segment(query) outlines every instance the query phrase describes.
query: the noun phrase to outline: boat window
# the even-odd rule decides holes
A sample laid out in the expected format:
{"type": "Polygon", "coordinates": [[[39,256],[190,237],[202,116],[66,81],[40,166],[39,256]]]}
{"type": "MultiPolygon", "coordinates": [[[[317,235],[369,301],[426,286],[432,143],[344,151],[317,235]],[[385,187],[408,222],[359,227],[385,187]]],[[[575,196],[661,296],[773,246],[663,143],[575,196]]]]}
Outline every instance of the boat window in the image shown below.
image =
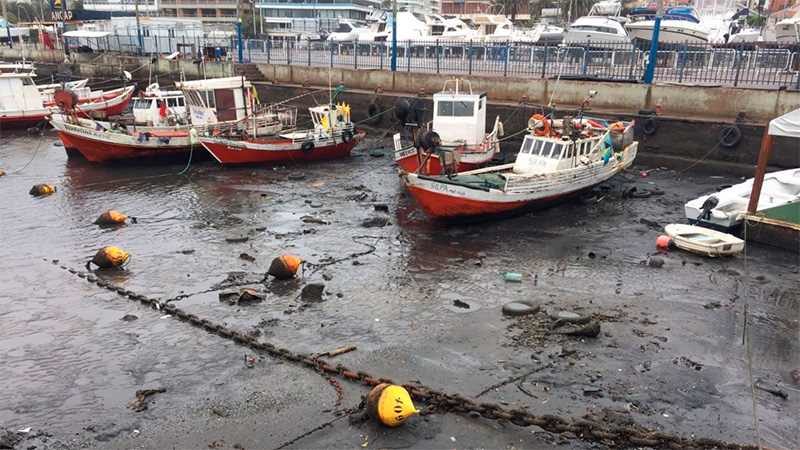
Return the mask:
{"type": "Polygon", "coordinates": [[[167,102],[168,107],[178,107],[177,98],[169,98],[168,97],[167,102]]]}
{"type": "Polygon", "coordinates": [[[485,98],[481,98],[478,103],[478,109],[479,111],[482,110],[485,102],[485,98]]]}
{"type": "Polygon", "coordinates": [[[541,151],[540,155],[544,157],[549,157],[551,152],[553,148],[553,143],[551,142],[544,142],[542,146],[541,147],[541,151]]]}
{"type": "Polygon", "coordinates": [[[553,153],[552,151],[551,158],[556,159],[561,159],[562,157],[562,153],[564,146],[561,144],[554,144],[553,153]]]}
{"type": "Polygon", "coordinates": [[[437,115],[445,117],[449,116],[454,117],[469,117],[473,116],[474,103],[471,101],[439,101],[437,108],[437,115]]]}
{"type": "Polygon", "coordinates": [[[531,150],[533,146],[534,140],[526,137],[523,142],[520,152],[524,154],[530,154],[531,150]]]}
{"type": "Polygon", "coordinates": [[[184,99],[183,97],[178,97],[177,100],[178,106],[183,107],[185,106],[184,99]]]}
{"type": "Polygon", "coordinates": [[[33,85],[34,83],[32,79],[33,78],[22,78],[22,83],[24,86],[33,85]]]}
{"type": "Polygon", "coordinates": [[[151,100],[149,99],[136,99],[134,102],[134,109],[149,109],[150,107],[151,100]]]}
{"type": "Polygon", "coordinates": [[[352,31],[352,29],[348,24],[344,23],[340,23],[337,29],[336,28],[336,32],[345,33],[352,31]]]}

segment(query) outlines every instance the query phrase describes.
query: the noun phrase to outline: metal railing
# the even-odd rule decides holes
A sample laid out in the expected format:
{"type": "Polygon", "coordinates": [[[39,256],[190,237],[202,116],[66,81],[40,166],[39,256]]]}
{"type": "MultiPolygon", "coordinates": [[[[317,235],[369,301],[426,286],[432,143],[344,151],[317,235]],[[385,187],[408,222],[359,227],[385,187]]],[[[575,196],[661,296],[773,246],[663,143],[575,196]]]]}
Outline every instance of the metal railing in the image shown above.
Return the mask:
{"type": "MultiPolygon", "coordinates": [[[[397,71],[419,73],[496,76],[522,78],[561,78],[637,82],[642,80],[648,61],[648,45],[625,43],[592,42],[549,44],[517,42],[453,41],[431,40],[397,42],[397,71]]],[[[654,81],[687,84],[800,90],[800,46],[761,45],[722,46],[689,43],[662,45],[657,54],[654,81]]],[[[270,39],[243,39],[243,62],[293,65],[297,66],[389,70],[392,53],[391,44],[387,42],[333,42],[321,40],[270,39]]],[[[180,52],[195,59],[200,53],[213,57],[215,48],[220,47],[224,56],[231,58],[238,54],[236,37],[207,38],[199,37],[142,36],[140,45],[136,34],[117,34],[95,39],[68,39],[69,47],[92,51],[150,54],[180,52]]]]}

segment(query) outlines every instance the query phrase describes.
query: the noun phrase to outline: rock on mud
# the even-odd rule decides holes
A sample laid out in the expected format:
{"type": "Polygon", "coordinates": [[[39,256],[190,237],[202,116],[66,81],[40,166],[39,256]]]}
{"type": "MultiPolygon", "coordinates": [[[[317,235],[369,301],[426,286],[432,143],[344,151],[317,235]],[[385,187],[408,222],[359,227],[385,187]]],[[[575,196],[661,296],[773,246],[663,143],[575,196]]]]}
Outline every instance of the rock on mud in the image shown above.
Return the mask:
{"type": "Polygon", "coordinates": [[[324,293],[325,285],[322,283],[310,283],[303,287],[301,294],[301,301],[312,303],[324,301],[324,293]]]}
{"type": "Polygon", "coordinates": [[[383,227],[389,225],[389,218],[382,216],[373,216],[362,221],[361,226],[366,228],[379,227],[383,227]]]}
{"type": "Polygon", "coordinates": [[[599,335],[601,330],[601,326],[599,322],[595,321],[592,321],[582,326],[577,326],[566,329],[559,332],[561,334],[570,336],[595,338],[599,335]]]}
{"type": "Polygon", "coordinates": [[[528,301],[516,301],[505,304],[502,308],[503,315],[514,316],[520,316],[524,315],[533,314],[539,311],[539,306],[532,302],[528,301]]]}
{"type": "Polygon", "coordinates": [[[665,262],[666,261],[662,258],[657,256],[654,256],[649,258],[647,263],[649,267],[656,268],[660,268],[664,266],[665,262]]]}
{"type": "Polygon", "coordinates": [[[18,443],[20,443],[24,438],[18,433],[14,432],[10,430],[2,430],[0,433],[0,449],[14,449],[18,443]]]}

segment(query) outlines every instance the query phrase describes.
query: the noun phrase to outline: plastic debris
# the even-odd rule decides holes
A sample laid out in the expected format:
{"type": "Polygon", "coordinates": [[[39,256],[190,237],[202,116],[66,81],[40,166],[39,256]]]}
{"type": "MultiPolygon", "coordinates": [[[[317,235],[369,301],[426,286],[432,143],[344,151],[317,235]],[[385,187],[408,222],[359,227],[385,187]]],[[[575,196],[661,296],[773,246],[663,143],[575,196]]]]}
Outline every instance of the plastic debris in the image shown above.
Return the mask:
{"type": "Polygon", "coordinates": [[[521,273],[513,272],[504,272],[503,276],[506,282],[521,282],[522,280],[522,275],[521,273]]]}

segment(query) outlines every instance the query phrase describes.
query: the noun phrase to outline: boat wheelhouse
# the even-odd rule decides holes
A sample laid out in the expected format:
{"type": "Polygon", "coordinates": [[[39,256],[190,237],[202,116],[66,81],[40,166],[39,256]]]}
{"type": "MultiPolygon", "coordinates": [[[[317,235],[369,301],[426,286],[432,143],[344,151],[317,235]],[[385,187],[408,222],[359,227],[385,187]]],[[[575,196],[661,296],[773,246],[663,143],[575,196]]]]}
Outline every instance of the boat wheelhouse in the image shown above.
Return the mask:
{"type": "Polygon", "coordinates": [[[50,113],[50,109],[45,107],[43,95],[34,82],[31,72],[0,73],[0,124],[5,126],[14,125],[24,126],[36,124],[46,118],[50,113]]]}
{"type": "Polygon", "coordinates": [[[132,112],[134,117],[134,122],[138,125],[153,126],[166,125],[171,126],[188,124],[188,109],[183,92],[179,90],[162,90],[156,82],[147,87],[139,96],[133,98],[132,112]]]}
{"type": "Polygon", "coordinates": [[[456,79],[445,82],[443,90],[433,95],[433,121],[427,125],[427,131],[432,131],[438,140],[438,154],[430,151],[420,152],[417,145],[406,148],[395,148],[395,161],[402,170],[408,172],[418,171],[427,174],[440,174],[443,168],[441,157],[452,157],[456,166],[456,171],[472,170],[490,162],[500,151],[498,138],[503,134],[503,128],[498,116],[490,133],[486,133],[487,97],[485,93],[473,93],[470,83],[468,90],[461,90],[462,80],[456,79]]]}

